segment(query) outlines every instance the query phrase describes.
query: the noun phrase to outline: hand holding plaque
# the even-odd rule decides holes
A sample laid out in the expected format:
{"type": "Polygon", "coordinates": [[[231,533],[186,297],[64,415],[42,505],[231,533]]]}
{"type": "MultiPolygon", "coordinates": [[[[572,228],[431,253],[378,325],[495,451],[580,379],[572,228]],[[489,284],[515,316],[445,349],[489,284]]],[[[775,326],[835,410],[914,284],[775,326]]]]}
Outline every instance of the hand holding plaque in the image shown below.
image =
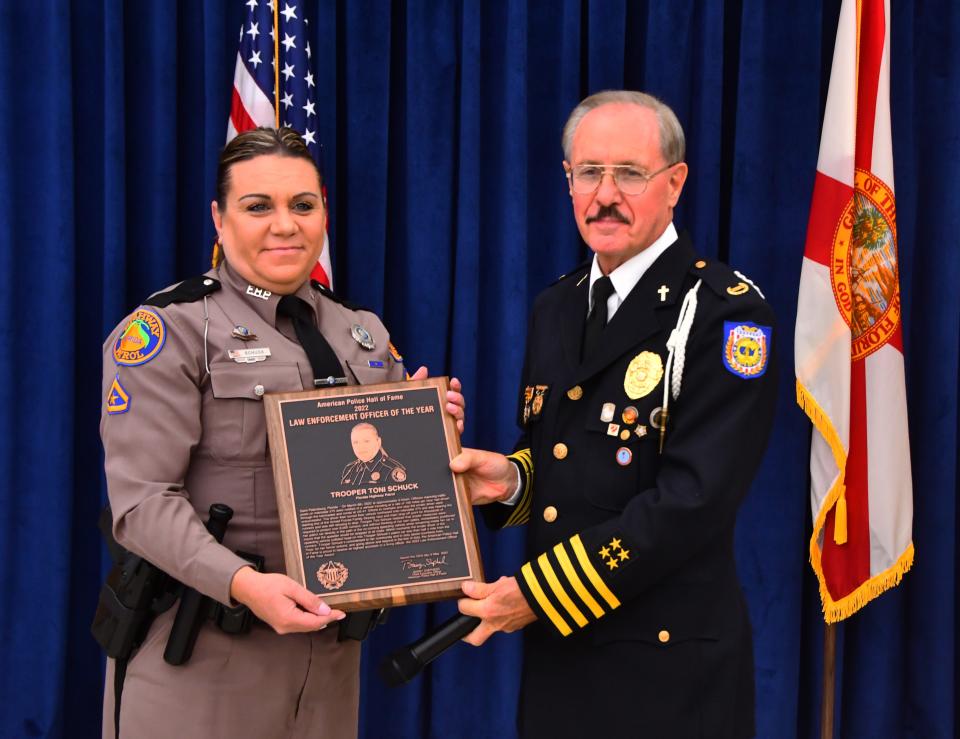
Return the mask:
{"type": "Polygon", "coordinates": [[[464,485],[449,469],[450,459],[461,451],[455,420],[446,413],[448,378],[434,378],[387,384],[343,387],[270,395],[264,397],[285,556],[287,575],[344,612],[393,606],[458,597],[462,581],[483,579],[472,509],[464,485]]]}

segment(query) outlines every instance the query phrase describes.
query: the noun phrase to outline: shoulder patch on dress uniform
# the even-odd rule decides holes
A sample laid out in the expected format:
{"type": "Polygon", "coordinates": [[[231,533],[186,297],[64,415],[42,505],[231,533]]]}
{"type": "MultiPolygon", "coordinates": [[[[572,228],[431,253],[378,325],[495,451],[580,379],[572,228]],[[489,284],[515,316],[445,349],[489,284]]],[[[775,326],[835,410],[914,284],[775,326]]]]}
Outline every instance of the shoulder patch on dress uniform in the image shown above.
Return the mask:
{"type": "Polygon", "coordinates": [[[134,313],[116,341],[114,346],[113,353],[115,361],[118,365],[127,366],[136,366],[148,362],[159,354],[164,344],[166,336],[165,326],[159,314],[146,308],[139,308],[134,313]]]}
{"type": "Polygon", "coordinates": [[[177,303],[194,302],[205,296],[221,289],[221,284],[218,280],[204,275],[195,277],[190,278],[167,290],[154,294],[144,301],[143,305],[161,308],[177,303]]]}
{"type": "Polygon", "coordinates": [[[725,321],[724,328],[723,362],[726,369],[735,375],[744,379],[752,379],[763,375],[767,367],[773,328],[747,322],[742,323],[725,321]]]}
{"type": "Polygon", "coordinates": [[[333,292],[329,287],[316,280],[311,280],[310,283],[313,288],[332,301],[342,305],[348,309],[354,311],[366,311],[371,312],[367,308],[349,301],[333,292]]]}
{"type": "Polygon", "coordinates": [[[119,375],[116,375],[108,392],[106,403],[106,408],[107,414],[112,415],[121,414],[128,411],[130,399],[128,394],[120,382],[119,375]]]}

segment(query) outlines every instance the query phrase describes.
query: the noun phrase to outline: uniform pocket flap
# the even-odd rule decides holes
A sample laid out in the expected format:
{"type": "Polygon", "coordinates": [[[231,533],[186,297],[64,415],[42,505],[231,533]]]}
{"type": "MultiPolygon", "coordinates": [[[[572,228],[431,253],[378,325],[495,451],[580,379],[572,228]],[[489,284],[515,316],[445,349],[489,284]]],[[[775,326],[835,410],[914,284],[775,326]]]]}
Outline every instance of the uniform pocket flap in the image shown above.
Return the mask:
{"type": "Polygon", "coordinates": [[[262,362],[246,363],[241,364],[231,361],[218,361],[210,363],[210,372],[211,388],[213,396],[220,399],[235,398],[258,400],[266,393],[299,391],[304,389],[298,364],[294,362],[271,362],[267,360],[262,362]]]}
{"type": "Polygon", "coordinates": [[[347,361],[347,365],[358,381],[361,385],[375,384],[387,382],[388,372],[388,362],[380,360],[371,360],[363,362],[347,361]]]}

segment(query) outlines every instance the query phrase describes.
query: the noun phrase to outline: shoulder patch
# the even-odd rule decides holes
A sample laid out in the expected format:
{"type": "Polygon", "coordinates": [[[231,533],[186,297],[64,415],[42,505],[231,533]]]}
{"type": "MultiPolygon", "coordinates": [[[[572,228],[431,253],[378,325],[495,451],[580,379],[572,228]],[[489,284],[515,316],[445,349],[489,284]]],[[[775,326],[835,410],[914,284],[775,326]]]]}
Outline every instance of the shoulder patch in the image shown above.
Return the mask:
{"type": "Polygon", "coordinates": [[[772,327],[746,322],[738,322],[724,321],[723,366],[733,374],[743,379],[751,379],[762,376],[766,370],[770,354],[770,345],[772,338],[772,327]]]}
{"type": "Polygon", "coordinates": [[[194,302],[207,295],[220,289],[221,285],[219,281],[213,278],[202,275],[190,278],[167,290],[154,294],[144,301],[143,305],[162,308],[175,303],[194,302]]]}
{"type": "Polygon", "coordinates": [[[395,346],[392,342],[388,342],[388,349],[390,354],[394,360],[398,364],[403,364],[403,357],[395,346]]]}
{"type": "Polygon", "coordinates": [[[362,311],[373,312],[368,309],[360,305],[351,302],[333,292],[329,287],[316,280],[310,280],[311,286],[317,291],[334,302],[342,305],[348,309],[354,311],[362,311]]]}
{"type": "Polygon", "coordinates": [[[134,313],[116,341],[113,350],[114,359],[117,364],[123,366],[136,366],[148,362],[159,354],[165,342],[166,334],[165,324],[159,314],[146,308],[139,308],[134,313]]]}
{"type": "Polygon", "coordinates": [[[106,403],[106,412],[110,415],[115,415],[124,413],[128,411],[130,399],[128,394],[120,382],[119,374],[115,376],[108,393],[106,403]]]}

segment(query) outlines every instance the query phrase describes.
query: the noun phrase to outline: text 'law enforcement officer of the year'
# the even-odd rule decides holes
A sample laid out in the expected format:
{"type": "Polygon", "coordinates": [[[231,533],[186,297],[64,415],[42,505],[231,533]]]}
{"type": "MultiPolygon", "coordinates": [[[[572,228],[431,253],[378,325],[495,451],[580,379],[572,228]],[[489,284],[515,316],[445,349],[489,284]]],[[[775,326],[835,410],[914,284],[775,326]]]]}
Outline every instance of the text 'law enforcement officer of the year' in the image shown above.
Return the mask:
{"type": "Polygon", "coordinates": [[[526,737],[604,736],[666,738],[752,736],[755,728],[751,627],[734,566],[734,517],[760,462],[772,422],[776,383],[773,361],[774,317],[757,286],[737,271],[696,253],[687,234],[678,235],[671,218],[687,176],[682,128],[672,111],[659,100],[639,92],[613,91],[589,96],[572,113],[563,131],[564,164],[576,222],[594,257],[540,294],[530,317],[520,396],[521,438],[510,457],[468,449],[450,465],[465,474],[472,498],[493,526],[527,525],[526,561],[515,575],[489,584],[466,583],[460,611],[483,619],[467,640],[478,646],[496,632],[524,629],[524,661],[519,712],[520,733],[526,737]]]}
{"type": "MultiPolygon", "coordinates": [[[[115,734],[114,694],[120,692],[119,728],[122,737],[221,737],[261,739],[265,737],[354,737],[357,732],[359,642],[337,640],[337,628],[324,628],[345,616],[286,576],[262,400],[263,394],[311,389],[320,384],[360,384],[403,380],[404,368],[381,321],[372,313],[353,307],[308,278],[325,240],[325,214],[319,173],[303,140],[291,128],[253,130],[235,137],[221,153],[212,215],[225,258],[214,270],[151,296],[114,330],[104,344],[104,407],[101,424],[107,482],[116,542],[189,587],[226,606],[246,603],[258,619],[246,634],[229,634],[209,621],[202,624],[190,661],[174,667],[162,658],[177,607],[156,617],[139,648],[126,663],[122,691],[114,691],[114,660],[108,665],[103,734],[115,734]],[[203,524],[212,503],[224,503],[234,510],[221,545],[203,524]],[[263,557],[263,572],[254,571],[237,550],[263,557]]],[[[450,392],[446,409],[463,421],[462,395],[450,392]]]]}

